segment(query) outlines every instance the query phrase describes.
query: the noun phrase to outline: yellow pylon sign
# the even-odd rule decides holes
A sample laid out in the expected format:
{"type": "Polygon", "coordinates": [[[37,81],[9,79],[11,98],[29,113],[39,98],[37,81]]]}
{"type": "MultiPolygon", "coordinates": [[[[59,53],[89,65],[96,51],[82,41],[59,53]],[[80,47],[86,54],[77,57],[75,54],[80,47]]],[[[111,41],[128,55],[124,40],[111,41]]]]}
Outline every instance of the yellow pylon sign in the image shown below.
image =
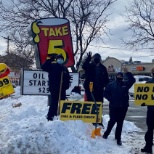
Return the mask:
{"type": "Polygon", "coordinates": [[[14,89],[11,82],[10,81],[9,77],[8,76],[9,72],[10,74],[10,69],[9,68],[6,64],[2,63],[0,63],[0,98],[3,98],[13,93],[14,93],[14,89]]]}

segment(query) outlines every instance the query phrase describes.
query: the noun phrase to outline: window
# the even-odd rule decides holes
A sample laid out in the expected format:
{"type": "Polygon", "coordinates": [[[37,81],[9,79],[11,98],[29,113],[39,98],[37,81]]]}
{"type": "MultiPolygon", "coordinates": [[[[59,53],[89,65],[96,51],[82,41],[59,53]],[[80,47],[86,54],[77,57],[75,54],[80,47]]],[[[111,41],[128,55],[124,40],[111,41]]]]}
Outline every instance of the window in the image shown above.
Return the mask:
{"type": "Polygon", "coordinates": [[[139,81],[147,81],[151,78],[144,77],[146,78],[139,78],[139,81]]]}

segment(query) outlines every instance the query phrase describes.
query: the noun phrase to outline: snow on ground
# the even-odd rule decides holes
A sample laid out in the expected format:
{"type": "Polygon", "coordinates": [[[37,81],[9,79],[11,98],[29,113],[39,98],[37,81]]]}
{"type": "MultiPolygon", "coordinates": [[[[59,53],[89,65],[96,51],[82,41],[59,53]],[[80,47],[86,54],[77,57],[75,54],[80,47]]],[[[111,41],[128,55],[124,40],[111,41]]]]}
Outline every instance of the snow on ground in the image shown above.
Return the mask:
{"type": "MultiPolygon", "coordinates": [[[[133,143],[136,138],[137,132],[141,130],[135,126],[134,123],[128,121],[124,121],[124,124],[122,136],[123,145],[119,147],[114,139],[114,134],[115,126],[108,139],[103,139],[102,137],[98,137],[95,139],[91,138],[91,133],[94,128],[92,124],[83,123],[82,121],[61,121],[56,119],[53,121],[48,122],[45,117],[47,113],[48,109],[47,104],[47,96],[27,96],[29,95],[21,96],[20,93],[20,87],[17,87],[13,96],[0,100],[0,109],[1,107],[0,116],[0,154],[48,154],[104,154],[108,153],[113,154],[135,154],[133,143]],[[20,103],[21,103],[21,107],[13,107],[14,105],[20,103]]],[[[109,117],[108,115],[103,115],[103,123],[106,130],[106,127],[109,117]]],[[[102,135],[104,131],[102,128],[102,135]]]]}

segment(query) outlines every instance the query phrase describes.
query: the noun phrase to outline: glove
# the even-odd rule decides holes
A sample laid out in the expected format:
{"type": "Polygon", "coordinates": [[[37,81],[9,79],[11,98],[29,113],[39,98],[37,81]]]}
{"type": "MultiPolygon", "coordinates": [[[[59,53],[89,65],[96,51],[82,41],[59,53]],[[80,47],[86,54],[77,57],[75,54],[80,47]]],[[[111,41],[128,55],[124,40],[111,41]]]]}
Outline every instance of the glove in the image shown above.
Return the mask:
{"type": "Polygon", "coordinates": [[[90,52],[88,53],[87,54],[87,60],[90,61],[91,61],[92,53],[90,52]]]}
{"type": "Polygon", "coordinates": [[[142,103],[141,106],[146,106],[146,104],[144,103],[142,103]]]}
{"type": "Polygon", "coordinates": [[[51,63],[52,62],[56,59],[56,55],[52,55],[50,59],[51,63]]]}

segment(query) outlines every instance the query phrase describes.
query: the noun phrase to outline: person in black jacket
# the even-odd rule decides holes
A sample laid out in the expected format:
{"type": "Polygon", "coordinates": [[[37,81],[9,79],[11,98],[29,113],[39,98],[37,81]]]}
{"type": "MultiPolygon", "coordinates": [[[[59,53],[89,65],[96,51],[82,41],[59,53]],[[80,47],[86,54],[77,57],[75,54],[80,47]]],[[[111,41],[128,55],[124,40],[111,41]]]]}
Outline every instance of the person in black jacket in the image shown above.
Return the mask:
{"type": "Polygon", "coordinates": [[[45,63],[41,66],[42,70],[48,72],[49,82],[49,90],[51,94],[51,101],[49,109],[47,116],[47,119],[52,121],[54,116],[58,115],[57,114],[58,103],[59,99],[61,100],[65,100],[66,98],[66,91],[69,87],[70,81],[70,77],[68,69],[63,65],[64,61],[64,59],[62,55],[60,54],[55,57],[56,56],[53,56],[49,59],[45,61],[45,63]],[[56,60],[56,61],[53,60],[57,59],[56,60]]]}
{"type": "Polygon", "coordinates": [[[87,101],[93,101],[93,99],[92,99],[89,87],[89,83],[92,82],[93,82],[93,94],[95,98],[96,102],[97,101],[103,102],[103,94],[104,88],[107,84],[109,81],[108,75],[106,67],[102,64],[101,63],[101,58],[100,54],[97,53],[92,57],[91,53],[89,52],[87,57],[83,63],[82,68],[84,69],[85,73],[85,78],[84,87],[87,99],[87,101]]]}
{"type": "Polygon", "coordinates": [[[117,73],[116,78],[116,80],[108,84],[105,89],[104,94],[105,98],[109,101],[109,112],[110,120],[109,120],[107,128],[103,136],[106,140],[111,131],[116,122],[117,124],[117,125],[115,133],[115,139],[117,140],[117,144],[120,145],[122,145],[121,139],[121,135],[123,124],[124,119],[128,109],[129,103],[129,95],[128,95],[130,87],[135,83],[135,79],[132,74],[133,73],[128,72],[126,68],[125,71],[125,76],[127,76],[127,81],[123,81],[123,73],[121,72],[117,73]]]}
{"type": "MultiPolygon", "coordinates": [[[[145,152],[152,153],[153,139],[154,122],[154,104],[153,106],[151,105],[152,106],[147,106],[147,116],[146,120],[147,128],[147,132],[145,134],[145,140],[146,144],[145,144],[144,148],[141,149],[141,152],[145,152]]],[[[154,84],[154,66],[151,71],[152,77],[153,78],[148,81],[145,83],[150,83],[154,84]]]]}

